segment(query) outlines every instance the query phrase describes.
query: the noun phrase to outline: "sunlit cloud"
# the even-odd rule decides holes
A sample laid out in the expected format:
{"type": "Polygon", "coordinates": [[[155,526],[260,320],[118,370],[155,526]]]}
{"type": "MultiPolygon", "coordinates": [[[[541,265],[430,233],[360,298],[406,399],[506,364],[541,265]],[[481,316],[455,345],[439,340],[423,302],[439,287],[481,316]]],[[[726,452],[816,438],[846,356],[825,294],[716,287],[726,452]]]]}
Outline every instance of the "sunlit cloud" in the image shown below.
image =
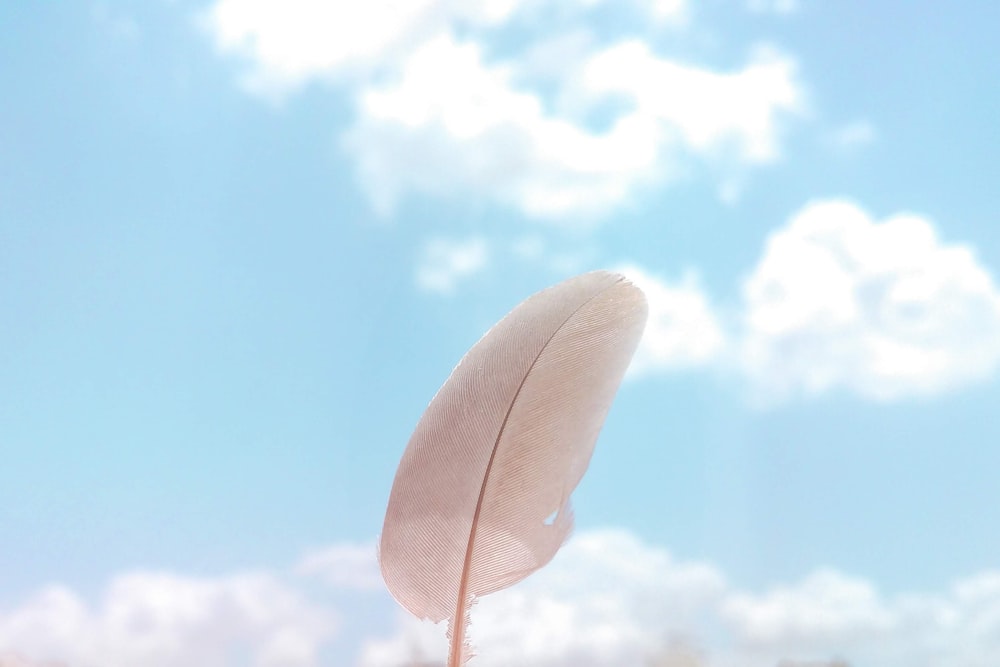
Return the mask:
{"type": "Polygon", "coordinates": [[[829,200],[810,203],[769,238],[759,262],[743,283],[743,326],[740,353],[742,371],[759,393],[772,398],[845,389],[867,398],[886,401],[938,393],[989,377],[1000,363],[1000,293],[990,273],[980,264],[970,245],[942,242],[930,221],[918,215],[898,214],[880,221],[849,201],[829,200]]]}
{"type": "MultiPolygon", "coordinates": [[[[1000,645],[1000,574],[987,572],[962,580],[946,591],[885,595],[871,582],[823,568],[800,580],[757,591],[742,589],[709,563],[679,561],[662,548],[642,542],[623,530],[584,533],[570,542],[547,567],[514,588],[485,597],[473,609],[471,630],[478,653],[476,662],[485,667],[518,664],[534,667],[619,667],[623,665],[663,664],[690,667],[767,667],[797,665],[871,664],[883,667],[908,667],[946,664],[958,667],[987,667],[1000,645]]],[[[413,657],[415,648],[428,664],[442,664],[445,648],[443,629],[400,615],[396,635],[366,642],[360,667],[394,667],[413,657]]]]}
{"type": "Polygon", "coordinates": [[[763,48],[740,70],[721,73],[673,62],[655,55],[644,42],[633,40],[592,51],[565,76],[566,92],[577,114],[554,115],[539,94],[515,82],[513,65],[487,63],[478,44],[441,37],[415,51],[396,80],[368,88],[361,94],[359,121],[348,133],[345,144],[357,160],[363,185],[377,208],[388,214],[406,193],[422,193],[455,200],[475,194],[518,209],[529,216],[577,225],[603,217],[655,185],[663,185],[700,164],[723,166],[765,164],[778,158],[783,120],[800,112],[804,103],[796,82],[794,61],[763,48]],[[613,98],[628,103],[605,130],[594,130],[574,117],[613,98]]]}
{"type": "Polygon", "coordinates": [[[376,548],[374,544],[338,544],[306,553],[299,562],[295,572],[300,575],[317,577],[328,586],[339,589],[380,590],[383,585],[376,557],[376,548]]]}
{"type": "MultiPolygon", "coordinates": [[[[870,581],[824,567],[800,579],[754,590],[741,587],[711,563],[682,559],[621,529],[586,531],[571,539],[550,564],[516,586],[482,598],[472,611],[471,635],[481,667],[620,667],[624,665],[662,664],[689,667],[773,667],[777,665],[832,665],[835,658],[883,667],[988,667],[1000,650],[1000,571],[985,571],[960,579],[944,590],[886,594],[870,581]]],[[[190,667],[319,667],[338,636],[339,619],[351,613],[349,603],[327,594],[352,577],[371,575],[371,556],[365,563],[351,545],[333,545],[302,555],[296,578],[265,572],[193,577],[175,573],[125,573],[112,579],[96,605],[68,587],[47,586],[19,603],[0,610],[0,662],[5,667],[190,667]]],[[[442,665],[446,649],[445,624],[422,623],[401,610],[386,636],[362,636],[356,667],[397,667],[410,664],[442,665]]],[[[367,583],[351,595],[383,596],[367,583]]]]}
{"type": "Polygon", "coordinates": [[[58,661],[81,667],[180,667],[187,664],[215,667],[243,664],[265,667],[289,666],[319,667],[320,647],[334,636],[338,625],[336,612],[305,600],[302,594],[275,576],[264,573],[236,574],[219,577],[194,577],[169,573],[138,572],[119,575],[110,582],[99,605],[90,605],[79,594],[63,586],[47,586],[16,607],[0,611],[0,646],[14,649],[27,658],[58,661]]]}
{"type": "Polygon", "coordinates": [[[649,314],[645,331],[630,369],[632,376],[702,366],[717,362],[723,353],[727,344],[726,334],[706,294],[693,274],[686,275],[679,282],[667,282],[634,265],[625,265],[617,269],[643,290],[648,302],[649,314]]]}
{"type": "MultiPolygon", "coordinates": [[[[342,148],[354,159],[360,183],[378,213],[391,216],[405,197],[418,195],[450,200],[478,197],[537,219],[574,225],[596,222],[655,188],[676,184],[678,177],[699,169],[725,178],[781,158],[787,127],[806,112],[806,102],[795,59],[764,45],[752,49],[743,65],[721,71],[671,59],[638,34],[603,42],[595,38],[585,19],[599,1],[559,5],[566,24],[551,34],[530,39],[518,52],[500,57],[491,50],[493,33],[539,5],[522,1],[457,3],[427,0],[397,8],[396,3],[377,2],[357,7],[303,0],[273,8],[247,0],[218,0],[200,18],[220,52],[243,61],[242,85],[251,93],[273,100],[285,100],[309,83],[332,85],[355,99],[356,118],[342,134],[342,148]],[[588,119],[611,104],[619,106],[606,127],[597,127],[588,119]]],[[[621,12],[640,11],[655,21],[682,26],[688,19],[687,4],[677,0],[645,0],[617,8],[621,12]]]]}
{"type": "Polygon", "coordinates": [[[423,290],[445,294],[453,293],[460,282],[482,271],[489,263],[489,247],[483,238],[473,238],[465,240],[457,240],[437,238],[425,243],[417,269],[416,279],[417,285],[423,290]]]}

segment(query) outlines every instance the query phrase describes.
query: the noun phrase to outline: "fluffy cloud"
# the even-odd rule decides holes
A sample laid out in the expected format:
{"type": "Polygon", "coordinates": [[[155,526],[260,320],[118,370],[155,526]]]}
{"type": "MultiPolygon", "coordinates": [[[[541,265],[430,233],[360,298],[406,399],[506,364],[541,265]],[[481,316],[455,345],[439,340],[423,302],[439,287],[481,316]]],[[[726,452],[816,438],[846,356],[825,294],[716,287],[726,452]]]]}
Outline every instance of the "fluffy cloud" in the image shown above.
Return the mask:
{"type": "MultiPolygon", "coordinates": [[[[518,586],[483,598],[473,609],[471,631],[481,666],[520,664],[535,667],[620,667],[624,665],[674,665],[716,667],[773,667],[779,664],[818,667],[839,664],[869,664],[884,667],[928,667],[945,664],[955,667],[987,667],[1000,649],[1000,573],[987,572],[957,583],[950,590],[936,594],[882,595],[872,583],[830,570],[819,571],[798,582],[759,592],[746,591],[730,584],[716,568],[704,563],[678,561],[663,549],[643,543],[623,531],[599,531],[580,535],[569,543],[549,565],[518,586]],[[700,651],[675,638],[703,637],[700,651]]],[[[361,659],[362,667],[396,667],[417,654],[430,665],[439,665],[445,651],[444,630],[401,616],[397,636],[367,643],[361,659]]]]}
{"type": "Polygon", "coordinates": [[[802,103],[802,95],[795,81],[795,63],[769,48],[759,48],[742,69],[732,72],[718,72],[681,64],[656,56],[644,41],[631,40],[600,51],[584,64],[580,73],[581,87],[598,101],[609,96],[620,96],[632,103],[633,111],[623,116],[619,123],[651,123],[656,132],[645,132],[646,142],[653,138],[664,147],[679,141],[687,151],[710,156],[728,147],[737,159],[747,162],[767,162],[776,158],[781,114],[797,112],[802,103]]]}
{"type": "MultiPolygon", "coordinates": [[[[585,667],[639,665],[646,654],[656,650],[663,633],[675,628],[694,627],[705,612],[719,604],[726,587],[723,577],[709,565],[676,562],[666,551],[649,547],[624,531],[601,531],[578,536],[562,549],[552,563],[516,587],[483,598],[472,610],[471,638],[477,652],[476,663],[486,667],[518,664],[536,667],[585,667]]],[[[445,647],[442,629],[402,617],[399,636],[385,640],[369,642],[362,653],[362,667],[396,667],[412,655],[412,647],[417,645],[425,658],[440,660],[445,647]]]]}
{"type": "Polygon", "coordinates": [[[376,556],[376,548],[374,544],[338,544],[308,553],[299,562],[296,571],[300,575],[317,577],[330,587],[363,590],[382,590],[383,583],[376,556]]]}
{"type": "Polygon", "coordinates": [[[632,375],[705,365],[717,361],[724,351],[727,342],[726,337],[712,307],[694,275],[686,275],[679,284],[671,284],[634,265],[626,265],[617,269],[643,290],[649,305],[649,314],[646,329],[630,369],[632,375]]]}
{"type": "MultiPolygon", "coordinates": [[[[413,0],[403,3],[392,0],[373,0],[363,3],[331,2],[324,0],[289,0],[279,5],[258,0],[216,0],[199,15],[199,21],[221,53],[239,57],[247,66],[241,82],[250,92],[277,99],[284,98],[313,81],[342,81],[353,79],[363,82],[368,76],[396,68],[423,44],[458,29],[481,31],[508,23],[526,9],[539,10],[546,4],[524,0],[413,0]]],[[[660,22],[681,23],[686,16],[686,2],[682,0],[634,0],[632,7],[660,22]]],[[[608,0],[576,0],[558,5],[561,12],[573,14],[585,13],[608,0]]]]}
{"type": "MultiPolygon", "coordinates": [[[[666,280],[636,263],[616,267],[643,289],[649,302],[649,320],[629,372],[631,378],[698,367],[719,370],[747,386],[753,403],[767,407],[790,399],[845,391],[875,401],[893,401],[939,394],[989,378],[1000,368],[1000,289],[969,245],[942,242],[929,220],[913,214],[897,214],[879,222],[853,202],[835,199],[813,202],[794,214],[786,224],[770,235],[758,260],[742,281],[739,300],[726,306],[725,317],[690,271],[678,281],[666,280]]],[[[485,241],[449,242],[438,240],[426,247],[417,278],[424,289],[448,293],[460,279],[484,269],[486,259],[485,241]]],[[[537,263],[556,257],[539,237],[529,237],[513,245],[512,256],[537,263]]],[[[578,262],[558,269],[562,274],[583,271],[578,262]]],[[[582,266],[594,264],[591,256],[582,266]]]]}
{"type": "MultiPolygon", "coordinates": [[[[578,534],[547,566],[513,588],[485,597],[472,610],[471,634],[481,667],[517,664],[529,667],[612,667],[649,665],[679,667],[774,667],[779,664],[825,667],[838,657],[850,664],[886,667],[991,667],[1000,651],[1000,571],[987,571],[960,580],[945,591],[885,595],[873,583],[825,568],[797,581],[758,591],[739,588],[710,563],[679,560],[661,547],[645,543],[623,530],[603,530],[578,534]]],[[[314,574],[338,588],[353,575],[369,576],[373,558],[348,545],[335,545],[303,556],[298,571],[309,576],[292,584],[274,574],[246,573],[210,578],[158,573],[131,573],[114,578],[97,606],[88,605],[79,594],[60,586],[46,587],[15,607],[0,611],[0,667],[189,667],[314,667],[327,662],[327,648],[337,632],[335,601],[322,600],[314,574]]],[[[444,627],[418,622],[400,611],[390,637],[348,637],[359,644],[358,667],[398,667],[404,664],[440,665],[446,650],[444,627]]]]}
{"type": "Polygon", "coordinates": [[[403,3],[381,0],[362,3],[328,2],[324,0],[290,0],[279,4],[249,0],[218,0],[204,12],[200,20],[213,38],[220,52],[240,55],[250,65],[241,82],[249,91],[272,98],[282,98],[314,80],[335,80],[353,75],[360,76],[405,53],[409,44],[426,32],[435,32],[448,23],[447,6],[438,0],[419,0],[403,3]]]}
{"type": "Polygon", "coordinates": [[[735,633],[737,642],[749,649],[767,648],[794,655],[812,652],[834,653],[845,643],[856,646],[868,638],[877,637],[892,630],[897,621],[893,613],[879,597],[873,586],[863,580],[853,579],[832,571],[819,571],[793,587],[782,587],[762,595],[739,593],[731,595],[724,604],[721,613],[735,633]]]}
{"type": "Polygon", "coordinates": [[[13,610],[0,613],[0,647],[15,648],[25,656],[56,660],[78,667],[159,667],[252,665],[256,667],[312,667],[319,664],[319,648],[336,633],[336,619],[331,611],[306,601],[300,593],[269,574],[242,574],[218,578],[198,578],[162,573],[136,573],[119,576],[110,583],[100,607],[92,608],[71,590],[60,586],[47,587],[13,610]]]}
{"type": "Polygon", "coordinates": [[[398,199],[409,191],[450,198],[475,193],[519,209],[530,216],[563,221],[592,220],[627,202],[645,186],[664,182],[697,161],[735,165],[766,163],[777,158],[782,117],[798,112],[802,104],[792,60],[763,49],[741,70],[724,73],[679,64],[655,55],[643,42],[634,40],[590,52],[572,73],[565,73],[566,95],[575,114],[555,115],[537,92],[517,83],[513,64],[487,64],[478,45],[443,36],[423,45],[408,59],[398,79],[368,89],[360,96],[360,120],[347,136],[346,145],[355,156],[367,191],[380,210],[391,211],[398,199]],[[627,106],[605,130],[594,130],[576,118],[613,99],[627,106]]]}
{"type": "Polygon", "coordinates": [[[813,394],[842,388],[875,400],[893,400],[909,396],[930,395],[987,377],[1000,365],[1000,291],[968,245],[942,243],[929,221],[916,215],[899,214],[879,222],[853,203],[834,200],[812,203],[793,216],[788,225],[771,235],[760,261],[743,284],[744,327],[740,352],[742,369],[761,396],[780,398],[798,393],[813,394]]]}
{"type": "Polygon", "coordinates": [[[1000,573],[986,572],[958,582],[949,590],[938,594],[903,594],[891,597],[882,595],[868,582],[826,570],[813,575],[796,585],[758,594],[734,593],[723,605],[720,615],[734,635],[734,655],[750,657],[763,666],[776,655],[791,655],[806,659],[835,654],[855,664],[875,664],[887,667],[928,667],[945,664],[961,667],[983,667],[994,662],[1000,643],[1000,573]]]}
{"type": "MultiPolygon", "coordinates": [[[[562,221],[593,220],[630,201],[645,188],[704,165],[719,167],[728,174],[778,158],[785,121],[803,111],[804,101],[793,60],[770,49],[758,48],[743,67],[721,72],[671,60],[655,53],[644,40],[635,37],[600,45],[587,26],[588,14],[601,0],[582,0],[557,5],[566,32],[532,39],[517,53],[498,58],[492,40],[497,30],[510,27],[516,17],[541,10],[542,5],[519,0],[460,2],[428,0],[400,5],[383,0],[361,5],[300,0],[276,8],[252,0],[218,0],[201,18],[221,52],[237,55],[249,64],[242,83],[251,91],[279,99],[314,81],[334,82],[356,97],[356,122],[345,132],[343,146],[356,161],[361,182],[377,210],[388,215],[404,195],[418,194],[444,198],[480,196],[533,217],[562,221]],[[606,129],[588,121],[611,108],[619,108],[606,129]]],[[[679,0],[639,0],[615,11],[638,12],[659,23],[682,24],[687,18],[686,3],[679,0]]]]}
{"type": "Polygon", "coordinates": [[[460,241],[438,238],[427,243],[423,250],[416,276],[418,286],[423,290],[445,294],[453,293],[459,281],[475,274],[484,269],[489,260],[489,252],[485,240],[478,238],[460,241]]]}

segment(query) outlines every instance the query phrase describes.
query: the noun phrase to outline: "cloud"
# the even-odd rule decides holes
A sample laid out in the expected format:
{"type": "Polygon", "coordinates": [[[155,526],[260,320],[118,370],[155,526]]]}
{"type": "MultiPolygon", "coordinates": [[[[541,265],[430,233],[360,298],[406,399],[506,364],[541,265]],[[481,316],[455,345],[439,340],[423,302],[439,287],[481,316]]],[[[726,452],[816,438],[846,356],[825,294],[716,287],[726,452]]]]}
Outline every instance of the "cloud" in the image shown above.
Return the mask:
{"type": "Polygon", "coordinates": [[[824,571],[811,575],[798,584],[758,594],[737,592],[728,597],[721,610],[721,616],[734,636],[735,654],[763,660],[778,655],[791,655],[804,659],[834,655],[844,658],[851,664],[875,664],[886,667],[928,667],[945,664],[961,667],[985,667],[994,661],[1000,646],[1000,579],[998,572],[985,572],[957,582],[948,590],[938,594],[914,593],[884,596],[870,582],[831,571],[824,571]]]}
{"type": "MultiPolygon", "coordinates": [[[[740,587],[710,563],[680,559],[622,529],[580,532],[544,568],[514,587],[483,598],[472,610],[471,634],[481,667],[520,665],[527,667],[620,667],[624,665],[665,664],[680,667],[773,667],[777,665],[826,665],[839,656],[851,664],[885,667],[992,667],[1000,648],[1000,571],[985,571],[960,579],[943,591],[884,594],[874,583],[824,567],[798,580],[754,591],[740,587]]],[[[200,578],[173,573],[136,572],[119,575],[109,583],[98,605],[89,605],[80,595],[63,586],[47,586],[14,607],[0,610],[0,665],[22,667],[247,667],[316,667],[327,662],[327,651],[338,630],[337,602],[317,595],[324,582],[339,586],[353,573],[371,574],[371,557],[364,563],[358,545],[333,545],[304,555],[296,570],[305,577],[292,581],[263,571],[200,578]]],[[[446,650],[444,627],[421,623],[401,611],[387,636],[362,635],[346,638],[358,644],[358,667],[398,667],[404,664],[440,665],[446,650]]]]}
{"type": "Polygon", "coordinates": [[[633,376],[647,373],[701,366],[716,362],[723,353],[727,344],[726,336],[708,299],[694,274],[685,275],[678,284],[669,284],[633,264],[616,268],[644,291],[649,305],[649,314],[646,329],[629,371],[633,376]]]}
{"type": "MultiPolygon", "coordinates": [[[[930,220],[915,214],[895,214],[880,222],[854,202],[832,199],[814,201],[792,215],[787,223],[770,234],[756,263],[740,282],[738,298],[717,305],[702,286],[696,272],[688,271],[677,280],[668,280],[633,262],[613,266],[643,289],[650,306],[645,333],[628,372],[631,379],[689,369],[710,369],[746,387],[750,402],[763,408],[799,398],[846,392],[874,401],[886,402],[934,396],[989,379],[1000,367],[1000,290],[969,244],[942,242],[930,220]]],[[[505,254],[497,263],[513,260],[543,266],[561,275],[577,273],[594,264],[596,256],[582,247],[577,253],[557,252],[540,236],[534,234],[504,245],[477,238],[464,241],[434,240],[425,247],[417,275],[421,288],[449,295],[460,281],[485,269],[490,258],[488,247],[505,254]]]]}
{"type": "MultiPolygon", "coordinates": [[[[536,667],[585,667],[637,665],[669,628],[694,625],[699,615],[720,601],[726,585],[720,574],[710,566],[675,561],[665,550],[650,548],[625,531],[610,530],[587,533],[571,540],[547,566],[516,587],[482,598],[473,609],[470,632],[477,654],[476,662],[483,667],[517,665],[536,667]]],[[[421,637],[420,649],[426,659],[441,660],[445,648],[442,629],[402,617],[397,637],[366,643],[360,663],[362,667],[396,667],[408,658],[416,637],[421,637]],[[436,632],[437,642],[430,638],[436,632]]]]}
{"type": "Polygon", "coordinates": [[[751,13],[764,14],[789,15],[797,12],[800,8],[798,0],[747,0],[746,7],[751,13]]]}
{"type": "Polygon", "coordinates": [[[308,553],[301,559],[296,568],[296,573],[303,576],[316,576],[330,587],[363,590],[382,590],[383,583],[376,556],[376,548],[374,544],[357,545],[353,544],[338,544],[308,553]]]}
{"type": "Polygon", "coordinates": [[[791,59],[770,48],[758,48],[744,67],[734,72],[719,72],[683,64],[656,56],[644,41],[629,40],[596,53],[582,68],[580,87],[597,101],[612,95],[622,96],[631,103],[633,110],[622,117],[621,123],[633,119],[653,122],[658,132],[648,134],[647,139],[659,139],[662,148],[678,141],[687,151],[708,156],[730,150],[736,159],[750,163],[767,163],[778,156],[779,117],[800,111],[804,102],[802,94],[795,81],[796,65],[791,59]]]}
{"type": "Polygon", "coordinates": [[[61,586],[45,587],[14,610],[0,611],[0,645],[37,659],[57,660],[76,667],[180,667],[190,665],[213,667],[250,664],[259,667],[313,667],[319,665],[319,648],[335,634],[337,623],[333,612],[305,600],[302,595],[272,575],[251,573],[215,578],[200,578],[167,573],[139,572],[118,576],[110,583],[99,606],[90,608],[75,592],[61,586]]]}
{"type": "Polygon", "coordinates": [[[471,277],[485,268],[489,260],[489,251],[486,241],[480,238],[474,238],[462,241],[439,238],[430,241],[424,246],[416,277],[418,286],[423,290],[445,294],[450,294],[454,292],[460,280],[471,277]]]}
{"type": "Polygon", "coordinates": [[[47,662],[38,662],[29,660],[20,655],[12,653],[0,653],[0,667],[67,667],[64,664],[46,661],[47,662]]]}
{"type": "MultiPolygon", "coordinates": [[[[773,667],[777,665],[833,665],[838,657],[850,664],[869,664],[884,667],[928,667],[945,664],[955,667],[987,667],[1000,649],[1000,573],[987,572],[959,581],[946,592],[885,595],[871,582],[829,569],[819,570],[801,580],[756,592],[741,589],[728,581],[718,569],[706,563],[679,561],[662,548],[642,542],[623,530],[586,532],[571,540],[548,566],[513,588],[485,597],[473,608],[471,629],[478,663],[485,667],[517,664],[529,667],[616,667],[647,664],[656,655],[667,664],[713,667],[773,667]],[[696,638],[697,651],[676,638],[696,638]]],[[[444,629],[401,616],[394,636],[366,642],[360,667],[397,667],[416,653],[431,665],[444,658],[444,629]]]]}
{"type": "Polygon", "coordinates": [[[421,0],[403,3],[381,0],[362,3],[328,2],[324,0],[292,0],[279,4],[251,0],[219,0],[204,11],[199,20],[211,36],[220,52],[238,56],[248,64],[241,81],[248,91],[273,99],[282,99],[314,80],[334,80],[352,75],[361,76],[407,50],[407,45],[424,31],[436,31],[447,21],[444,4],[435,0],[421,0]]]}
{"type": "MultiPolygon", "coordinates": [[[[459,29],[482,31],[508,23],[527,9],[538,11],[546,4],[523,0],[413,0],[403,3],[392,0],[373,0],[363,3],[329,2],[325,0],[290,0],[279,5],[253,0],[217,0],[199,14],[198,21],[213,41],[220,54],[236,57],[246,65],[241,82],[249,92],[276,100],[286,98],[306,85],[317,81],[358,83],[368,78],[396,68],[424,44],[459,29]]],[[[686,14],[685,0],[634,0],[635,7],[661,22],[678,23],[686,14]]],[[[564,12],[581,14],[608,0],[576,0],[557,5],[564,12]]]]}
{"type": "MultiPolygon", "coordinates": [[[[404,196],[417,195],[448,199],[476,196],[535,218],[574,224],[600,219],[649,189],[674,182],[678,176],[705,167],[726,172],[726,177],[779,158],[785,125],[804,111],[804,97],[793,59],[770,48],[755,48],[744,65],[724,72],[676,61],[655,53],[644,39],[632,34],[612,43],[599,43],[588,24],[601,0],[580,0],[568,3],[530,3],[525,0],[494,0],[462,3],[443,0],[422,0],[401,5],[385,0],[359,5],[298,0],[277,8],[249,0],[217,0],[200,18],[221,53],[234,55],[247,65],[241,81],[248,90],[271,100],[286,99],[310,82],[337,86],[355,98],[356,120],[343,134],[342,146],[355,161],[361,184],[378,212],[389,216],[404,196]],[[549,4],[560,18],[554,30],[540,36],[526,16],[537,16],[549,4]],[[524,48],[499,50],[496,36],[515,26],[525,34],[524,48]],[[593,119],[609,114],[609,123],[597,125],[593,119]]],[[[683,24],[689,16],[683,0],[637,0],[614,11],[645,15],[638,23],[683,24]]]]}
{"type": "Polygon", "coordinates": [[[844,153],[856,151],[873,143],[877,138],[877,132],[874,126],[868,120],[857,120],[841,127],[832,132],[828,138],[828,143],[834,150],[844,153]]]}
{"type": "Polygon", "coordinates": [[[367,90],[360,99],[361,117],[345,141],[357,161],[364,186],[378,209],[390,213],[404,194],[414,192],[454,199],[474,193],[520,209],[530,216],[555,218],[575,214],[591,219],[628,197],[630,187],[656,168],[656,135],[651,123],[623,122],[606,135],[594,134],[567,119],[548,114],[540,97],[515,85],[511,67],[485,64],[479,46],[443,37],[424,45],[407,63],[399,80],[367,90]]]}
{"type": "Polygon", "coordinates": [[[763,48],[742,69],[722,74],[657,57],[644,43],[634,40],[590,52],[565,78],[566,98],[576,114],[554,114],[539,93],[515,81],[515,65],[486,63],[480,45],[443,36],[425,44],[408,59],[398,79],[369,87],[361,94],[359,120],[346,136],[345,145],[356,158],[364,187],[378,209],[388,214],[405,193],[422,193],[444,198],[467,197],[471,192],[516,209],[531,217],[567,222],[592,221],[629,202],[645,188],[667,182],[700,162],[732,168],[777,160],[782,119],[801,111],[802,97],[795,80],[795,65],[790,59],[763,48]],[[605,130],[595,130],[573,117],[599,108],[611,99],[627,106],[605,130]]]}
{"type": "Polygon", "coordinates": [[[847,641],[856,644],[869,637],[876,637],[893,629],[896,619],[871,584],[862,580],[848,577],[833,571],[827,570],[814,573],[793,587],[782,587],[760,595],[737,593],[730,595],[720,611],[735,633],[737,642],[751,648],[770,647],[792,655],[807,652],[836,652],[840,643],[847,641]]]}
{"type": "Polygon", "coordinates": [[[645,5],[645,11],[656,21],[660,23],[675,24],[680,25],[685,23],[688,18],[688,4],[687,0],[640,0],[641,3],[645,5]]]}
{"type": "MultiPolygon", "coordinates": [[[[801,397],[816,397],[840,391],[883,402],[934,396],[988,379],[1000,368],[1000,290],[969,244],[942,242],[930,220],[915,214],[895,214],[880,222],[854,202],[830,198],[809,203],[769,236],[757,261],[739,284],[739,298],[721,307],[714,303],[692,270],[672,282],[635,263],[624,263],[612,268],[626,275],[644,291],[650,306],[646,330],[629,370],[630,379],[688,369],[712,369],[747,387],[751,402],[763,408],[801,397]]],[[[486,269],[493,247],[503,258],[543,266],[561,275],[577,273],[594,264],[594,254],[582,247],[576,253],[556,252],[541,236],[531,235],[506,244],[490,243],[481,238],[462,240],[436,239],[425,245],[417,272],[418,285],[425,290],[450,295],[461,281],[486,269]]]]}
{"type": "Polygon", "coordinates": [[[814,201],[793,216],[787,225],[770,236],[760,261],[743,283],[743,330],[741,334],[740,367],[759,395],[778,399],[797,394],[813,395],[843,388],[870,399],[886,401],[935,394],[986,378],[1000,365],[1000,291],[969,245],[941,242],[929,220],[916,215],[898,214],[878,222],[856,204],[840,200],[814,201]]]}

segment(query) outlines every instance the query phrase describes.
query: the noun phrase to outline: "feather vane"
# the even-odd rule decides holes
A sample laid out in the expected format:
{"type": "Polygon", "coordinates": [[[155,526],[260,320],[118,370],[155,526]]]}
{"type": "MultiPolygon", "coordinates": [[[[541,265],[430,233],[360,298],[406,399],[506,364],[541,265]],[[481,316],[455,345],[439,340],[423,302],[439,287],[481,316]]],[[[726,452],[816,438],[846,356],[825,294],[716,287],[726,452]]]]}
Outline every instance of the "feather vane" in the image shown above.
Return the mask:
{"type": "Polygon", "coordinates": [[[469,609],[475,598],[512,586],[549,562],[567,538],[574,524],[569,498],[589,464],[597,437],[644,328],[647,308],[643,293],[619,274],[599,271],[575,277],[527,298],[482,337],[461,360],[420,419],[402,457],[391,491],[379,548],[380,567],[389,591],[404,608],[422,619],[450,620],[450,667],[459,667],[469,658],[465,637],[469,609]]]}

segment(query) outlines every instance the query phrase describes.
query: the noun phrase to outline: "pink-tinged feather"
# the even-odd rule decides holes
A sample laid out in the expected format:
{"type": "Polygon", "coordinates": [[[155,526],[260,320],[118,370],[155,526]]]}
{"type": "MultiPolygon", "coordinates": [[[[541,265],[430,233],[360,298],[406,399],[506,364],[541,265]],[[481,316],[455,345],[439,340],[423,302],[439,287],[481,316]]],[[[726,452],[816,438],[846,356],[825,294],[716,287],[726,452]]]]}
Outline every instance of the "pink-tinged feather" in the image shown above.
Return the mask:
{"type": "Polygon", "coordinates": [[[418,617],[436,622],[449,619],[449,667],[459,667],[470,657],[465,635],[470,607],[476,598],[512,585],[548,563],[568,537],[574,523],[568,499],[587,469],[598,434],[644,328],[648,306],[641,291],[620,275],[599,271],[578,276],[529,297],[484,335],[461,360],[421,417],[402,457],[390,495],[379,551],[381,570],[389,591],[403,607],[418,617]]]}

